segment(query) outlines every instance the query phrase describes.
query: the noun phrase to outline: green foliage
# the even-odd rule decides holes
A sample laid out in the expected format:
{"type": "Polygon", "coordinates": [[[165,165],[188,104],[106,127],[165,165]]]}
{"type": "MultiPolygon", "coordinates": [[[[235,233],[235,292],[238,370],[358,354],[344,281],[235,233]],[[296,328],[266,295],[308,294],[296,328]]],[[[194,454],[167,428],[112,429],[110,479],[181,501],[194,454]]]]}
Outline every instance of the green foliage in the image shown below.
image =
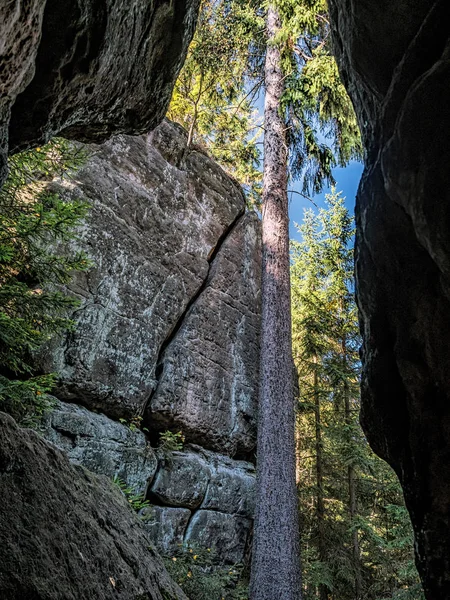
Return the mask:
{"type": "MultiPolygon", "coordinates": [[[[237,0],[203,0],[197,30],[184,67],[176,84],[168,116],[189,130],[189,140],[207,149],[220,164],[242,184],[251,204],[259,203],[262,175],[260,171],[261,158],[258,145],[263,128],[255,110],[256,101],[263,88],[263,69],[266,43],[264,19],[266,3],[237,0]]],[[[285,72],[285,92],[280,110],[286,121],[287,140],[290,150],[290,178],[303,181],[303,191],[308,194],[320,192],[324,182],[333,183],[332,168],[362,156],[362,149],[356,117],[345,89],[340,80],[335,60],[331,52],[330,28],[325,0],[277,0],[274,4],[281,18],[282,27],[275,41],[282,49],[282,65],[285,72]]]]}
{"type": "Polygon", "coordinates": [[[116,475],[113,479],[113,483],[118,486],[121,491],[134,511],[137,512],[146,507],[150,506],[150,502],[145,499],[145,494],[137,494],[134,489],[129,486],[121,479],[116,475]]]}
{"type": "Polygon", "coordinates": [[[304,600],[317,600],[320,585],[326,588],[329,600],[354,600],[356,577],[360,576],[362,597],[367,600],[407,599],[424,600],[414,563],[412,530],[397,478],[388,465],[373,454],[364,437],[358,421],[360,403],[359,392],[360,364],[358,350],[360,343],[356,308],[353,293],[353,242],[354,225],[341,196],[334,191],[327,196],[328,207],[315,213],[307,210],[301,228],[302,242],[292,242],[292,284],[293,352],[299,376],[300,393],[297,434],[299,495],[301,511],[304,600]],[[320,527],[317,509],[320,494],[324,507],[324,525],[320,527]],[[319,449],[324,481],[318,489],[317,463],[319,449]],[[354,513],[351,509],[350,476],[356,497],[354,513]],[[320,555],[320,536],[324,537],[325,556],[320,555]],[[321,447],[317,446],[319,426],[321,447]]]}
{"type": "Polygon", "coordinates": [[[64,200],[48,186],[54,177],[64,181],[86,159],[82,152],[66,141],[57,139],[44,147],[14,155],[9,160],[9,176],[0,192],[0,364],[0,406],[19,419],[30,419],[44,410],[48,403],[47,395],[54,383],[55,375],[35,375],[32,364],[32,354],[54,335],[70,327],[71,322],[66,315],[77,305],[77,301],[62,291],[60,286],[69,282],[74,272],[87,269],[90,263],[84,254],[68,249],[68,243],[75,235],[76,227],[87,213],[87,206],[79,200],[64,200]]]}
{"type": "Polygon", "coordinates": [[[165,565],[170,575],[180,586],[188,597],[193,600],[248,600],[248,583],[243,573],[243,565],[224,566],[219,564],[213,548],[204,548],[194,545],[182,545],[174,555],[164,559],[165,565]]]}
{"type": "Polygon", "coordinates": [[[133,432],[138,431],[140,430],[144,432],[148,432],[148,429],[146,427],[142,427],[142,423],[143,417],[140,415],[134,415],[130,420],[123,418],[119,418],[119,422],[127,427],[133,432]]]}
{"type": "Polygon", "coordinates": [[[260,155],[257,144],[260,129],[251,103],[261,86],[261,77],[251,84],[250,92],[246,85],[252,73],[258,69],[250,64],[258,62],[252,58],[251,48],[264,26],[263,21],[251,4],[237,0],[202,0],[198,24],[185,64],[176,83],[168,113],[168,117],[184,126],[189,132],[188,145],[197,144],[205,149],[234,177],[243,185],[250,202],[257,202],[259,197],[261,176],[259,169],[260,155]]]}
{"type": "Polygon", "coordinates": [[[303,0],[297,3],[290,0],[277,0],[276,5],[283,25],[276,43],[281,45],[283,68],[286,74],[284,97],[280,109],[286,117],[288,142],[290,149],[290,169],[292,178],[302,180],[304,193],[320,193],[324,183],[335,184],[331,169],[337,165],[344,166],[349,160],[362,158],[362,148],[358,127],[352,105],[338,74],[337,65],[331,50],[330,27],[325,0],[303,0]]]}
{"type": "Polygon", "coordinates": [[[184,447],[184,443],[185,439],[184,435],[181,431],[177,432],[172,432],[168,430],[160,433],[160,437],[158,447],[163,453],[171,452],[176,451],[182,451],[184,447]]]}

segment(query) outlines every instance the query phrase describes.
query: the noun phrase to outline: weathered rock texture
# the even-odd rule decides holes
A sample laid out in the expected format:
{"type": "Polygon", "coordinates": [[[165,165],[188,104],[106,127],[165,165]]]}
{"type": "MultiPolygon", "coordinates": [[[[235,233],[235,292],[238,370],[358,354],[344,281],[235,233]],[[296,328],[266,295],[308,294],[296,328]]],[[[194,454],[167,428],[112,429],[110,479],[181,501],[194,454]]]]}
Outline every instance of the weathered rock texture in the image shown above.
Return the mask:
{"type": "Polygon", "coordinates": [[[46,0],[31,0],[30,2],[22,3],[15,1],[3,2],[0,7],[0,185],[6,175],[6,157],[8,150],[8,125],[11,105],[15,98],[29,82],[34,73],[34,64],[41,33],[42,19],[46,0]]]}
{"type": "Polygon", "coordinates": [[[134,514],[121,494],[108,479],[94,475],[82,468],[71,465],[61,452],[43,440],[33,431],[20,429],[10,417],[0,412],[0,494],[2,501],[2,526],[0,530],[0,596],[8,600],[94,600],[120,599],[186,600],[184,594],[169,578],[160,559],[152,549],[151,542],[139,518],[134,514]]]}
{"type": "Polygon", "coordinates": [[[57,394],[60,399],[73,400],[117,418],[129,418],[142,413],[150,398],[151,414],[145,423],[149,429],[182,428],[188,440],[228,454],[251,451],[255,442],[254,420],[257,394],[259,321],[260,244],[258,219],[253,214],[245,214],[245,201],[240,187],[205,155],[191,150],[185,157],[186,135],[180,128],[165,122],[147,137],[118,136],[101,146],[90,146],[94,153],[75,181],[65,186],[54,184],[59,191],[87,200],[92,206],[89,218],[79,234],[77,244],[90,255],[95,266],[88,273],[78,275],[70,288],[83,302],[74,315],[76,326],[63,341],[59,340],[41,358],[41,369],[60,374],[61,381],[57,394]]]}
{"type": "Polygon", "coordinates": [[[105,475],[112,479],[116,477],[138,494],[145,495],[157,469],[157,456],[148,443],[144,434],[132,424],[130,427],[112,420],[102,414],[97,414],[77,405],[56,401],[52,410],[45,413],[42,422],[40,431],[44,437],[64,451],[72,462],[82,465],[95,473],[105,475]]]}
{"type": "Polygon", "coordinates": [[[158,550],[166,554],[176,551],[180,544],[186,543],[214,548],[220,561],[231,563],[243,560],[249,535],[251,530],[254,511],[255,472],[252,464],[235,460],[197,446],[188,446],[186,451],[167,454],[150,448],[142,432],[76,405],[57,401],[52,410],[45,414],[39,431],[47,439],[64,451],[72,462],[79,464],[98,474],[106,475],[111,479],[117,475],[134,493],[146,496],[153,505],[142,510],[145,526],[158,550]]]}
{"type": "Polygon", "coordinates": [[[156,546],[163,551],[176,548],[177,543],[193,544],[201,547],[214,549],[219,559],[225,562],[234,563],[243,560],[251,531],[255,505],[255,472],[252,464],[242,461],[237,461],[193,445],[182,452],[175,452],[169,457],[160,461],[158,470],[150,489],[149,500],[158,504],[143,511],[148,519],[146,525],[156,546]],[[190,510],[189,515],[185,512],[186,508],[190,510]],[[170,511],[167,506],[174,507],[170,511]]]}
{"type": "Polygon", "coordinates": [[[256,432],[255,423],[256,412],[255,394],[257,383],[259,346],[260,306],[259,302],[260,270],[260,223],[256,215],[250,213],[241,218],[230,232],[213,261],[201,294],[189,310],[176,334],[164,350],[160,359],[162,371],[157,388],[151,398],[148,414],[148,424],[156,421],[160,429],[174,428],[182,430],[189,439],[206,447],[231,454],[246,454],[254,448],[256,432]]]}
{"type": "Polygon", "coordinates": [[[366,166],[357,196],[357,233],[356,250],[357,294],[364,337],[362,399],[362,422],[373,448],[394,467],[401,481],[415,531],[417,562],[428,600],[442,600],[450,598],[450,342],[450,141],[450,41],[448,23],[448,3],[444,1],[404,0],[397,2],[330,0],[335,48],[341,72],[356,108],[367,152],[366,166]]]}
{"type": "Polygon", "coordinates": [[[22,2],[12,0],[1,4],[0,17],[0,173],[4,171],[9,119],[10,150],[38,145],[57,133],[83,141],[98,141],[120,132],[134,134],[148,131],[161,121],[166,111],[174,82],[181,67],[194,30],[199,0],[181,0],[159,2],[110,0],[100,3],[95,0],[75,0],[70,2],[58,0],[33,0],[22,2]]]}

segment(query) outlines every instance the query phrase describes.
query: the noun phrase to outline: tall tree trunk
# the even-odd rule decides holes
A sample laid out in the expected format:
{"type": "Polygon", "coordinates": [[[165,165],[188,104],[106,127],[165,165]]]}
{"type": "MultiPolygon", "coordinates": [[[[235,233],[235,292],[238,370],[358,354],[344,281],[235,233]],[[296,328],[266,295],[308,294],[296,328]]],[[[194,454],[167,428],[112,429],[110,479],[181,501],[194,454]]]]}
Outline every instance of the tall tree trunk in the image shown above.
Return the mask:
{"type": "MultiPolygon", "coordinates": [[[[361,600],[362,594],[361,569],[360,560],[360,552],[358,531],[355,528],[352,533],[352,551],[355,574],[355,600],[361,600]]],[[[355,480],[355,474],[354,467],[350,464],[347,469],[348,486],[349,496],[349,512],[352,526],[357,515],[357,502],[355,480]]],[[[351,424],[352,417],[351,416],[350,396],[347,383],[345,383],[344,395],[345,409],[345,420],[347,425],[351,424]]]]}
{"type": "Polygon", "coordinates": [[[250,596],[251,600],[301,600],[301,591],[298,502],[295,477],[295,416],[291,340],[289,230],[287,187],[287,152],[284,121],[279,111],[284,85],[279,48],[272,42],[280,26],[280,19],[273,7],[269,7],[267,17],[268,42],[265,66],[265,96],[264,119],[265,123],[262,226],[263,235],[262,316],[257,472],[257,500],[250,596]]]}
{"type": "MultiPolygon", "coordinates": [[[[316,461],[316,484],[317,488],[316,499],[316,509],[318,528],[319,556],[319,560],[325,564],[327,557],[327,549],[325,535],[325,514],[324,497],[323,474],[323,452],[321,422],[321,413],[319,385],[317,368],[318,362],[316,355],[313,359],[314,364],[313,383],[313,387],[315,411],[315,439],[316,461]]],[[[327,585],[319,584],[319,596],[320,600],[328,600],[328,594],[327,585]]]]}

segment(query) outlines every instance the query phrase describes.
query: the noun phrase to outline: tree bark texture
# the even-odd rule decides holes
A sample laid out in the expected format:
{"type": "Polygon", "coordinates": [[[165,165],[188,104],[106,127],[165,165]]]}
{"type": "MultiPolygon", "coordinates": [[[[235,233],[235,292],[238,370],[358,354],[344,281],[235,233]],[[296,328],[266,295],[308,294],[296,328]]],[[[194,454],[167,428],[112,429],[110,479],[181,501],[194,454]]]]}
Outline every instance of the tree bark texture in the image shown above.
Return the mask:
{"type": "Polygon", "coordinates": [[[279,48],[271,42],[280,26],[280,20],[273,7],[269,7],[267,18],[268,43],[265,66],[265,98],[264,117],[265,125],[264,148],[263,205],[262,337],[258,431],[257,481],[257,500],[250,593],[251,600],[301,600],[301,588],[298,501],[296,488],[295,441],[295,413],[293,383],[290,298],[289,225],[287,187],[287,152],[284,121],[279,111],[284,85],[279,48]]]}
{"type": "MultiPolygon", "coordinates": [[[[316,473],[316,485],[317,489],[316,502],[316,510],[318,527],[319,555],[319,560],[325,564],[327,559],[327,549],[325,535],[325,513],[324,496],[323,473],[323,450],[321,420],[321,411],[320,394],[317,367],[318,361],[315,355],[314,360],[315,367],[313,376],[314,380],[315,427],[316,473]]],[[[327,585],[319,584],[319,596],[320,600],[329,600],[327,585]]]]}
{"type": "MultiPolygon", "coordinates": [[[[359,538],[358,531],[355,529],[352,534],[352,550],[355,573],[355,600],[361,600],[362,594],[361,567],[361,556],[359,544],[359,538]]],[[[349,465],[347,471],[349,498],[349,510],[351,523],[354,524],[354,521],[357,516],[357,501],[355,479],[355,471],[353,465],[349,465]]],[[[345,396],[345,420],[347,425],[350,425],[352,421],[349,389],[346,383],[344,392],[345,396]]],[[[344,366],[346,366],[346,345],[344,340],[343,347],[344,366]]]]}

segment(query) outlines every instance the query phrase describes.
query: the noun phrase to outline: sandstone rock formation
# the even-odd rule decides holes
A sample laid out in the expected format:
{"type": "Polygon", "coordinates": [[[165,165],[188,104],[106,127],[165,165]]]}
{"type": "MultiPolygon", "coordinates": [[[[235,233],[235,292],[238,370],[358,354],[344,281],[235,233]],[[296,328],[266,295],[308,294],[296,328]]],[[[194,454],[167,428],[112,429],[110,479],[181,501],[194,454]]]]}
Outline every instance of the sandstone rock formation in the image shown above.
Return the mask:
{"type": "Polygon", "coordinates": [[[255,504],[255,470],[252,464],[242,461],[236,461],[213,452],[209,452],[197,446],[188,446],[184,452],[176,452],[167,460],[162,460],[150,489],[149,500],[159,504],[143,511],[148,518],[146,524],[156,546],[163,551],[167,549],[175,549],[178,543],[192,544],[205,548],[213,548],[220,560],[230,563],[242,562],[247,547],[252,526],[255,504]],[[173,510],[168,510],[166,506],[172,506],[173,510]],[[189,515],[185,510],[190,509],[189,515]]]}
{"type": "Polygon", "coordinates": [[[72,462],[82,465],[95,473],[106,475],[111,479],[116,478],[123,482],[137,494],[145,495],[157,469],[158,460],[154,451],[147,442],[145,435],[134,426],[130,427],[112,420],[101,414],[94,413],[81,406],[56,401],[52,410],[45,413],[42,420],[40,431],[44,437],[65,452],[72,462]]]}
{"type": "Polygon", "coordinates": [[[161,121],[167,108],[174,82],[183,62],[195,25],[199,2],[195,0],[150,3],[146,0],[132,0],[126,3],[116,0],[99,3],[94,0],[77,0],[70,2],[55,0],[31,0],[27,2],[5,2],[0,9],[0,179],[4,173],[9,119],[10,150],[39,145],[61,131],[65,136],[84,141],[99,141],[121,132],[133,134],[149,131],[161,121]]]}
{"type": "Polygon", "coordinates": [[[399,2],[364,0],[358,3],[345,0],[330,0],[334,42],[340,69],[355,106],[366,147],[367,159],[357,198],[357,232],[356,249],[357,293],[364,338],[363,351],[362,422],[373,448],[394,467],[401,481],[415,531],[417,562],[428,600],[443,600],[450,597],[450,403],[450,345],[448,341],[450,326],[450,119],[450,40],[448,24],[448,6],[445,1],[403,0],[399,2]]]}
{"type": "Polygon", "coordinates": [[[206,156],[191,150],[185,157],[186,135],[179,127],[165,122],[147,137],[117,136],[102,146],[90,146],[93,154],[74,182],[55,185],[59,192],[83,198],[91,204],[92,210],[78,237],[77,246],[88,252],[95,266],[87,273],[78,275],[70,288],[83,302],[74,314],[75,327],[62,342],[58,340],[40,357],[43,371],[58,372],[62,381],[57,391],[58,398],[78,402],[116,418],[131,418],[143,412],[150,398],[150,409],[145,424],[151,430],[182,429],[187,440],[228,454],[249,453],[255,445],[255,414],[259,355],[260,255],[259,222],[255,215],[245,213],[245,200],[240,187],[206,156]]]}
{"type": "Polygon", "coordinates": [[[70,459],[98,473],[118,477],[138,493],[146,493],[153,506],[145,511],[146,526],[157,547],[166,553],[175,549],[180,542],[215,547],[221,560],[230,563],[243,560],[251,530],[254,507],[254,470],[251,464],[225,456],[253,456],[259,355],[260,270],[260,230],[257,215],[245,212],[245,200],[241,188],[208,157],[194,149],[186,150],[186,133],[180,128],[166,121],[146,137],[116,136],[102,146],[89,146],[90,158],[74,180],[52,183],[58,193],[85,199],[93,207],[74,244],[88,253],[94,265],[90,272],[78,274],[67,290],[80,298],[81,303],[73,315],[75,326],[65,337],[56,339],[37,359],[43,371],[59,373],[56,408],[43,419],[42,434],[67,453],[70,459]],[[149,447],[165,429],[182,430],[187,442],[199,444],[167,457],[149,447]],[[125,424],[143,414],[149,437],[125,424]]]}
{"type": "Polygon", "coordinates": [[[156,422],[159,429],[173,428],[182,430],[188,439],[206,447],[231,454],[247,454],[254,449],[256,432],[255,421],[259,347],[259,307],[261,257],[259,220],[255,214],[249,213],[237,221],[212,262],[200,295],[190,307],[179,328],[161,354],[160,361],[161,372],[157,387],[151,397],[147,419],[149,425],[156,422]]]}
{"type": "Polygon", "coordinates": [[[185,451],[165,453],[150,448],[142,432],[76,405],[57,401],[51,411],[44,415],[40,432],[44,437],[66,453],[71,462],[82,465],[97,474],[107,475],[110,479],[117,475],[134,493],[148,498],[153,505],[142,510],[141,515],[144,519],[146,528],[157,549],[166,554],[176,551],[181,543],[213,548],[220,560],[230,563],[242,561],[250,534],[254,512],[255,470],[252,464],[235,460],[197,446],[188,446],[185,451]]]}
{"type": "Polygon", "coordinates": [[[104,600],[113,599],[134,600],[149,598],[156,600],[186,600],[184,594],[169,578],[160,559],[155,553],[141,520],[132,511],[118,489],[107,478],[94,475],[85,469],[71,465],[61,452],[30,430],[20,429],[9,416],[0,412],[0,493],[2,500],[2,526],[0,530],[0,596],[8,600],[104,600]]]}

